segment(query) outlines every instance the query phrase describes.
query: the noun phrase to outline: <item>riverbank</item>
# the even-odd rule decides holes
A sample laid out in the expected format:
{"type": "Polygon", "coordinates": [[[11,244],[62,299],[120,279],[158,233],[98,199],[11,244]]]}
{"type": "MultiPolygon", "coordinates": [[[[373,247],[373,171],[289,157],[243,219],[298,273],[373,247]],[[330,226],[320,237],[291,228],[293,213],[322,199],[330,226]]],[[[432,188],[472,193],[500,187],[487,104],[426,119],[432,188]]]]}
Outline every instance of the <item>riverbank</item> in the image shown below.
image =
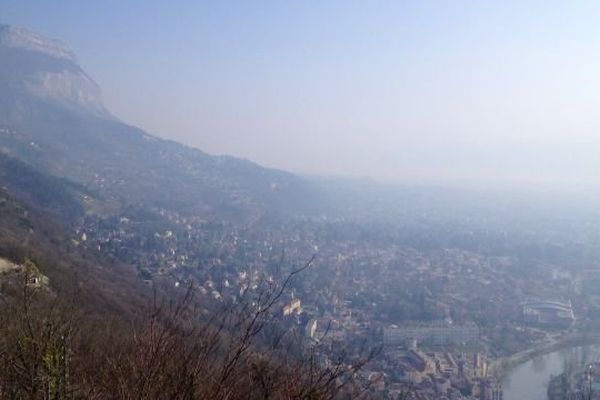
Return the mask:
{"type": "Polygon", "coordinates": [[[488,368],[488,374],[495,376],[500,380],[513,368],[530,360],[538,356],[572,346],[591,344],[600,344],[600,334],[596,332],[578,332],[562,336],[557,339],[514,354],[510,356],[500,358],[491,362],[488,368]]]}

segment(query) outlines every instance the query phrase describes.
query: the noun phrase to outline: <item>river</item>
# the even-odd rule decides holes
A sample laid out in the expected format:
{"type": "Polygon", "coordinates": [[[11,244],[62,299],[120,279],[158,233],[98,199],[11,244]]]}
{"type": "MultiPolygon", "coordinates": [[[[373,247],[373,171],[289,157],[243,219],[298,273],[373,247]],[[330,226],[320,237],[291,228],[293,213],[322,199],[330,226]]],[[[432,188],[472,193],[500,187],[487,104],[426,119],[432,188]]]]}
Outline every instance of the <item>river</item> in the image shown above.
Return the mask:
{"type": "Polygon", "coordinates": [[[580,345],[561,349],[542,355],[536,357],[522,364],[516,366],[508,372],[502,382],[504,387],[504,400],[547,400],[547,388],[551,375],[557,375],[568,369],[580,368],[588,363],[596,361],[600,361],[600,344],[592,345],[580,345]]]}

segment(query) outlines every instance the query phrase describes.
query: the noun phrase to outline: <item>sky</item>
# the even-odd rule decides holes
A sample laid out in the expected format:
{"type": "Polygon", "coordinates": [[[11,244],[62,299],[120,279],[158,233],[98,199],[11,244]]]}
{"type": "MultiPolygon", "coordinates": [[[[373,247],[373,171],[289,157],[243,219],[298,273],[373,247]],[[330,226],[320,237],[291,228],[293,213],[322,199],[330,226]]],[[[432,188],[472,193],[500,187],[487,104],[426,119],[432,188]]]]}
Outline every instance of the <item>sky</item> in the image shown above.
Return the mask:
{"type": "Polygon", "coordinates": [[[55,0],[51,1],[0,0],[0,22],[21,26],[68,43],[75,51],[82,66],[102,86],[106,105],[116,116],[153,134],[199,148],[212,154],[228,154],[253,160],[264,165],[309,174],[375,178],[380,180],[403,182],[471,182],[579,184],[600,183],[600,15],[600,1],[354,1],[350,0],[252,1],[55,0]]]}

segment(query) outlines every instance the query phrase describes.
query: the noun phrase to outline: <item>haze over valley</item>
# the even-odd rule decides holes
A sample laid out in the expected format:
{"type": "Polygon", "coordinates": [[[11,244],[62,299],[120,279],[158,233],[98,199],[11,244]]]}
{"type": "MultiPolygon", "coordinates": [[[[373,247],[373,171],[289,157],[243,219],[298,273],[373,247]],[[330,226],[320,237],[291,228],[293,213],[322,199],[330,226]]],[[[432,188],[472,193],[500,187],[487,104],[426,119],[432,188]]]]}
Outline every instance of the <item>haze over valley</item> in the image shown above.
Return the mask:
{"type": "Polygon", "coordinates": [[[581,2],[576,5],[387,3],[259,4],[182,4],[180,9],[157,4],[64,4],[71,20],[51,6],[24,4],[0,4],[0,205],[0,399],[346,399],[555,400],[599,398],[600,232],[596,122],[597,5],[581,2]],[[135,19],[124,11],[138,10],[135,19]]]}

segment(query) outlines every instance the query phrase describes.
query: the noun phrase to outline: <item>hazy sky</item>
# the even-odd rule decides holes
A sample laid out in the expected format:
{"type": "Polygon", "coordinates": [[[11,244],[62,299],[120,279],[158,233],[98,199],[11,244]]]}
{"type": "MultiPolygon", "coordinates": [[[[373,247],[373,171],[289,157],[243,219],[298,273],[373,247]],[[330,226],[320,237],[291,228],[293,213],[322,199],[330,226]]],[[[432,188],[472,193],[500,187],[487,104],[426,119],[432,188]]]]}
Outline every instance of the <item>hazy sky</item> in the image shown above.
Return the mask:
{"type": "Polygon", "coordinates": [[[156,135],[180,141],[213,153],[237,155],[267,165],[294,171],[334,175],[369,176],[390,180],[600,181],[600,1],[566,1],[325,1],[244,1],[56,0],[50,1],[0,0],[0,22],[20,25],[69,43],[78,54],[81,64],[103,87],[106,104],[119,117],[156,135]]]}

